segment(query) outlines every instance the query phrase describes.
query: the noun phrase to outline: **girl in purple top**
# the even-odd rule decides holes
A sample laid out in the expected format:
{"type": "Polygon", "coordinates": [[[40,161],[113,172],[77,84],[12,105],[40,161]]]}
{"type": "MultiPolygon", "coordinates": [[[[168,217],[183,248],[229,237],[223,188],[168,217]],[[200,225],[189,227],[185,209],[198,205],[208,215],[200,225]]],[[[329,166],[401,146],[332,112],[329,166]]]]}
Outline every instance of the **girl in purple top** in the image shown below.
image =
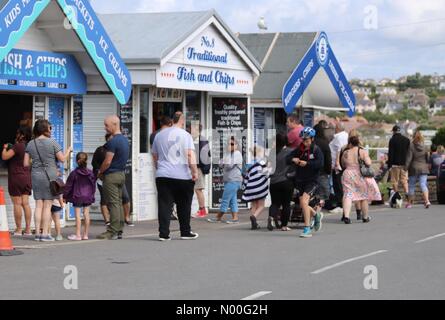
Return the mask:
{"type": "Polygon", "coordinates": [[[96,178],[92,170],[88,169],[87,166],[88,157],[86,153],[81,152],[77,154],[76,159],[78,166],[68,177],[64,192],[64,198],[66,202],[72,203],[75,209],[76,223],[76,234],[68,237],[69,240],[74,241],[88,240],[90,221],[89,208],[95,202],[96,182],[96,178]],[[81,210],[83,207],[84,224],[84,232],[81,236],[81,210]]]}

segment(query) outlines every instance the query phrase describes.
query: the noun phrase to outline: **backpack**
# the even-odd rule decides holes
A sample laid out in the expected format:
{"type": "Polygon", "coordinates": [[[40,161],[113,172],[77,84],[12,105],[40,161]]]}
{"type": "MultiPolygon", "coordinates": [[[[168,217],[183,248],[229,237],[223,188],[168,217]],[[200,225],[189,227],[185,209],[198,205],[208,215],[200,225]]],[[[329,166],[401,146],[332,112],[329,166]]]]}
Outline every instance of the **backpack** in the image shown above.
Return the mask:
{"type": "Polygon", "coordinates": [[[211,155],[209,147],[209,142],[206,140],[201,140],[200,138],[199,143],[199,156],[198,154],[199,161],[198,168],[202,171],[203,175],[207,175],[210,174],[211,168],[211,160],[210,162],[211,155]],[[207,158],[206,161],[208,163],[204,163],[201,159],[201,153],[204,148],[208,148],[207,158]]]}

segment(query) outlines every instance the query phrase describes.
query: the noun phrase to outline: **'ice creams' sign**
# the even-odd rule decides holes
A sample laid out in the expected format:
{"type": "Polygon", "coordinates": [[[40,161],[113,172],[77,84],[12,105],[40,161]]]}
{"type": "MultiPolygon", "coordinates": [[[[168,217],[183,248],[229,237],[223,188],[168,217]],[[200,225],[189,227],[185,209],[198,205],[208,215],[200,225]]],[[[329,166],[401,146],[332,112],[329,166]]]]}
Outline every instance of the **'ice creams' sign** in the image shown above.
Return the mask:
{"type": "Polygon", "coordinates": [[[124,104],[129,100],[131,93],[131,78],[126,66],[103,27],[90,4],[87,0],[56,0],[71,23],[73,28],[77,34],[108,85],[115,95],[120,104],[124,104]]]}

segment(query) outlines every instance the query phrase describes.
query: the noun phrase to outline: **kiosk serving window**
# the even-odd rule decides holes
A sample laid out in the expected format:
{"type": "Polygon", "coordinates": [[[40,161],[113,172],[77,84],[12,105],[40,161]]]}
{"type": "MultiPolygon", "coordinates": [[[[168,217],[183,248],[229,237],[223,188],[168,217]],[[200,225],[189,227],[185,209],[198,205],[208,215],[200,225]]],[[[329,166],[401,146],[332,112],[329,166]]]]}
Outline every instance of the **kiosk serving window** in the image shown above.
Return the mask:
{"type": "Polygon", "coordinates": [[[188,132],[192,132],[191,126],[199,124],[198,127],[198,131],[201,124],[202,126],[201,109],[202,96],[201,92],[187,91],[186,96],[186,106],[185,110],[186,118],[186,129],[188,132]]]}

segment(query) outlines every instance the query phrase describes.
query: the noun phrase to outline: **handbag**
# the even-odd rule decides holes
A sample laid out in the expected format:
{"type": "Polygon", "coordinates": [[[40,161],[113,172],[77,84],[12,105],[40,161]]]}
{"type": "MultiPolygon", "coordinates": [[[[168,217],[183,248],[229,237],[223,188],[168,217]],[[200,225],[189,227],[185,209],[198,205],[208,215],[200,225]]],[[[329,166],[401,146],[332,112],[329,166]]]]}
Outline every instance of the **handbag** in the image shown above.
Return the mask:
{"type": "Polygon", "coordinates": [[[358,160],[360,168],[361,175],[365,178],[373,178],[375,177],[375,173],[373,169],[369,166],[366,165],[365,161],[360,158],[360,151],[361,149],[359,147],[358,152],[358,160]]]}
{"type": "Polygon", "coordinates": [[[65,183],[61,180],[51,180],[46,169],[46,167],[43,161],[42,160],[39,150],[37,146],[36,140],[34,140],[34,142],[40,161],[42,164],[45,173],[48,180],[50,184],[50,191],[53,196],[58,196],[64,193],[65,183]]]}

